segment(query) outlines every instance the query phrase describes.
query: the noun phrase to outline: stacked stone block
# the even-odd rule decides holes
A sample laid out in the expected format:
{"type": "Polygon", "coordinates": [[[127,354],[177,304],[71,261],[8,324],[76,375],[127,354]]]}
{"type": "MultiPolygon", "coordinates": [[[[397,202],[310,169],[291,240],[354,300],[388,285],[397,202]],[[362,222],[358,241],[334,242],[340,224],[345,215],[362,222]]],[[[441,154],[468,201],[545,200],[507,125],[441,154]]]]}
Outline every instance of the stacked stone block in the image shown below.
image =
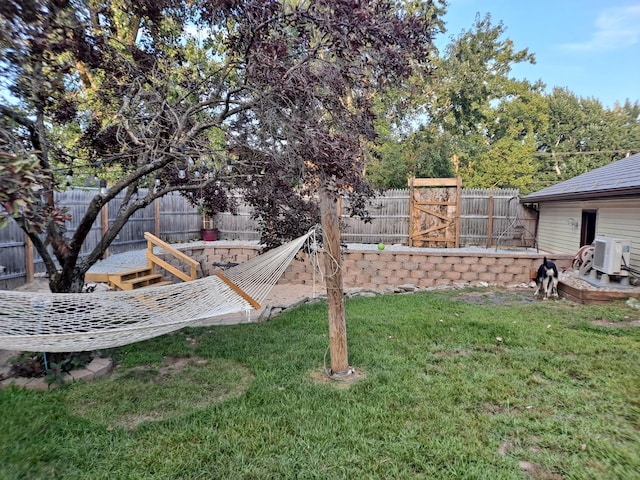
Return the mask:
{"type": "MultiPolygon", "coordinates": [[[[423,288],[456,284],[469,284],[473,285],[485,283],[501,286],[528,283],[532,280],[531,272],[537,270],[545,254],[539,253],[513,255],[488,251],[483,253],[447,252],[431,252],[422,250],[410,251],[399,251],[387,250],[379,251],[347,249],[343,255],[343,279],[345,288],[359,288],[383,290],[387,287],[411,284],[423,288]]],[[[260,247],[253,245],[229,246],[225,244],[218,246],[213,242],[204,247],[188,247],[180,248],[183,252],[199,261],[203,267],[206,276],[216,272],[215,263],[242,263],[256,256],[260,251],[260,247]]],[[[322,283],[322,274],[315,270],[307,254],[301,252],[284,273],[279,283],[305,284],[322,283]]],[[[568,255],[557,255],[552,257],[560,266],[572,258],[568,255]]],[[[318,262],[324,270],[324,262],[321,257],[318,262]]]]}

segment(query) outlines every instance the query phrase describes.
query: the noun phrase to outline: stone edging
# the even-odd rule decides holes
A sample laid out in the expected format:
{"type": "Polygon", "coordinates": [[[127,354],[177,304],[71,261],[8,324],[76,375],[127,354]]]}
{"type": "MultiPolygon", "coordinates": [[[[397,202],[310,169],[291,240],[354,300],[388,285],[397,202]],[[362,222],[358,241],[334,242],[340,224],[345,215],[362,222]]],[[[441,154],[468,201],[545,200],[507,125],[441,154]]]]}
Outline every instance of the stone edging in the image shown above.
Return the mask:
{"type": "MultiPolygon", "coordinates": [[[[110,373],[113,367],[113,360],[110,358],[94,358],[85,368],[72,371],[64,375],[64,385],[76,381],[90,381],[104,376],[110,373]]],[[[19,377],[10,377],[0,381],[0,389],[5,389],[12,385],[17,388],[21,388],[39,391],[46,391],[54,389],[58,387],[58,383],[48,384],[44,377],[33,378],[19,377]]]]}

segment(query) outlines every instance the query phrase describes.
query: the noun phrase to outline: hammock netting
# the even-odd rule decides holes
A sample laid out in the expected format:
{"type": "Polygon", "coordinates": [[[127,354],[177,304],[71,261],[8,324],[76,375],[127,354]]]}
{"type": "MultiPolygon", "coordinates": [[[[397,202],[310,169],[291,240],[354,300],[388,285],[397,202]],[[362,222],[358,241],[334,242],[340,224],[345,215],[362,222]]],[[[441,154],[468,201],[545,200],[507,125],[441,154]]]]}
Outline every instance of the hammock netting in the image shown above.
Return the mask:
{"type": "Polygon", "coordinates": [[[55,352],[86,351],[130,344],[172,332],[199,320],[227,314],[249,311],[259,307],[312,232],[229,269],[220,274],[184,283],[126,291],[117,291],[86,293],[39,293],[0,291],[0,349],[55,352]]]}

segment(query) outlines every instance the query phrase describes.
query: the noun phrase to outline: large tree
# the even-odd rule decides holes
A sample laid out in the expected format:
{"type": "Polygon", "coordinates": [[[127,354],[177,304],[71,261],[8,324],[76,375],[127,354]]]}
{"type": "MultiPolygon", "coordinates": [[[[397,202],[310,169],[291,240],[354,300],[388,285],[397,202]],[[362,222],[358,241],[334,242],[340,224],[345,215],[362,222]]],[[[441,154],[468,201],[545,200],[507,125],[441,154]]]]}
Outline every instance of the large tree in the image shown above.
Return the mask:
{"type": "Polygon", "coordinates": [[[248,51],[245,73],[247,85],[260,97],[246,113],[247,120],[230,134],[230,142],[236,142],[241,164],[255,164],[255,157],[263,159],[264,177],[247,187],[249,198],[255,206],[265,229],[267,242],[278,236],[286,235],[291,228],[306,228],[320,210],[325,253],[324,273],[330,311],[331,369],[335,373],[348,371],[342,278],[338,202],[341,197],[349,197],[352,213],[366,216],[365,205],[373,191],[364,176],[364,154],[368,143],[376,140],[376,117],[383,111],[375,99],[392,88],[397,92],[416,70],[428,71],[440,7],[431,2],[381,0],[375,1],[317,0],[293,2],[265,1],[261,9],[256,11],[239,2],[228,2],[228,8],[221,13],[235,21],[229,47],[233,51],[248,51]],[[250,16],[258,17],[258,22],[246,24],[241,20],[250,16]]]}
{"type": "Polygon", "coordinates": [[[160,196],[177,189],[211,210],[214,195],[231,186],[242,188],[256,207],[270,244],[316,222],[318,209],[322,218],[326,256],[325,276],[334,318],[329,332],[341,341],[332,344],[332,371],[344,371],[347,363],[337,204],[342,195],[350,196],[353,212],[364,215],[365,201],[373,192],[364,178],[363,149],[376,138],[374,98],[392,86],[397,89],[417,70],[428,73],[440,7],[433,2],[388,0],[364,1],[343,0],[291,1],[270,0],[181,2],[177,0],[142,1],[32,0],[27,3],[14,0],[2,4],[0,48],[7,61],[0,65],[11,96],[0,107],[3,129],[20,140],[46,177],[39,185],[41,202],[53,208],[53,189],[62,188],[64,175],[84,171],[108,181],[108,188],[95,196],[72,236],[68,237],[62,225],[48,222],[44,237],[22,214],[13,215],[44,259],[53,292],[80,291],[85,271],[100,257],[130,216],[160,196]],[[86,258],[79,258],[80,248],[101,208],[121,192],[125,197],[117,216],[98,245],[86,258]]]}
{"type": "MultiPolygon", "coordinates": [[[[4,153],[20,163],[34,158],[39,177],[32,184],[31,209],[5,208],[28,235],[45,264],[52,292],[80,292],[86,272],[101,256],[133,213],[171,191],[190,193],[194,202],[214,189],[223,192],[230,179],[226,168],[225,129],[255,100],[246,93],[240,77],[242,55],[227,55],[216,36],[220,28],[207,8],[174,0],[131,2],[121,1],[47,0],[9,1],[0,4],[0,49],[3,96],[0,106],[0,128],[8,141],[4,153]],[[52,193],[65,187],[65,177],[97,177],[104,189],[95,195],[73,233],[66,231],[52,193]],[[79,256],[83,243],[101,209],[118,194],[123,196],[121,207],[98,245],[85,257],[79,256]],[[209,33],[203,39],[189,32],[198,28],[209,33]],[[28,214],[34,210],[43,213],[39,217],[28,214]]],[[[229,199],[224,195],[211,195],[206,198],[209,211],[225,208],[229,199]]]]}
{"type": "Polygon", "coordinates": [[[415,101],[408,106],[416,111],[412,128],[390,129],[385,141],[368,165],[367,173],[379,187],[400,187],[410,175],[434,176],[441,173],[445,164],[449,162],[454,174],[462,177],[464,186],[483,188],[500,186],[519,188],[522,193],[542,188],[595,168],[621,156],[639,151],[640,103],[627,101],[608,110],[596,99],[578,97],[566,88],[556,88],[550,93],[544,93],[544,83],[519,80],[511,77],[511,67],[520,62],[534,62],[534,57],[527,49],[517,50],[512,41],[505,37],[506,27],[502,23],[492,24],[491,16],[478,17],[471,28],[452,38],[451,42],[435,61],[437,67],[434,74],[423,79],[422,98],[415,96],[415,101]]]}
{"type": "MultiPolygon", "coordinates": [[[[531,96],[542,89],[542,85],[516,80],[509,74],[516,63],[535,61],[527,49],[517,50],[510,39],[504,37],[506,27],[501,23],[493,24],[490,16],[478,17],[470,28],[453,37],[445,49],[434,61],[436,68],[432,75],[417,78],[420,87],[407,108],[413,111],[413,128],[406,128],[388,136],[383,148],[378,150],[379,155],[371,162],[368,172],[380,187],[400,187],[408,176],[435,176],[460,175],[466,180],[465,184],[473,183],[471,170],[482,169],[483,159],[489,159],[492,144],[507,134],[515,143],[524,137],[529,119],[506,115],[510,111],[528,112],[531,96]]],[[[504,141],[492,161],[503,156],[504,141]]]]}
{"type": "Polygon", "coordinates": [[[570,178],[606,164],[627,154],[640,151],[640,103],[627,101],[622,105],[617,104],[611,109],[606,109],[598,99],[580,97],[565,88],[554,88],[552,92],[545,96],[545,110],[549,120],[547,128],[537,132],[540,176],[544,182],[541,187],[570,178]]]}

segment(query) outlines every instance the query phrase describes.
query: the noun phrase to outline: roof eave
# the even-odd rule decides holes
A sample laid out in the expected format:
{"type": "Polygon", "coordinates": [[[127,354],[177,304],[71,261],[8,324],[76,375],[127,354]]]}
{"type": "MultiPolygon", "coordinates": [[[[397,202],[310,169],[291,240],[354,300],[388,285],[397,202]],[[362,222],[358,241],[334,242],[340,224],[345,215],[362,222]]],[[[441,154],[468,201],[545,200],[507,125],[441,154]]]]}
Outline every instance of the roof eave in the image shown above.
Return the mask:
{"type": "Polygon", "coordinates": [[[530,195],[523,197],[520,201],[523,203],[535,203],[551,201],[579,200],[610,199],[625,198],[633,196],[640,196],[640,186],[634,186],[634,187],[619,189],[611,189],[595,191],[573,192],[567,192],[536,196],[537,195],[530,195]]]}

